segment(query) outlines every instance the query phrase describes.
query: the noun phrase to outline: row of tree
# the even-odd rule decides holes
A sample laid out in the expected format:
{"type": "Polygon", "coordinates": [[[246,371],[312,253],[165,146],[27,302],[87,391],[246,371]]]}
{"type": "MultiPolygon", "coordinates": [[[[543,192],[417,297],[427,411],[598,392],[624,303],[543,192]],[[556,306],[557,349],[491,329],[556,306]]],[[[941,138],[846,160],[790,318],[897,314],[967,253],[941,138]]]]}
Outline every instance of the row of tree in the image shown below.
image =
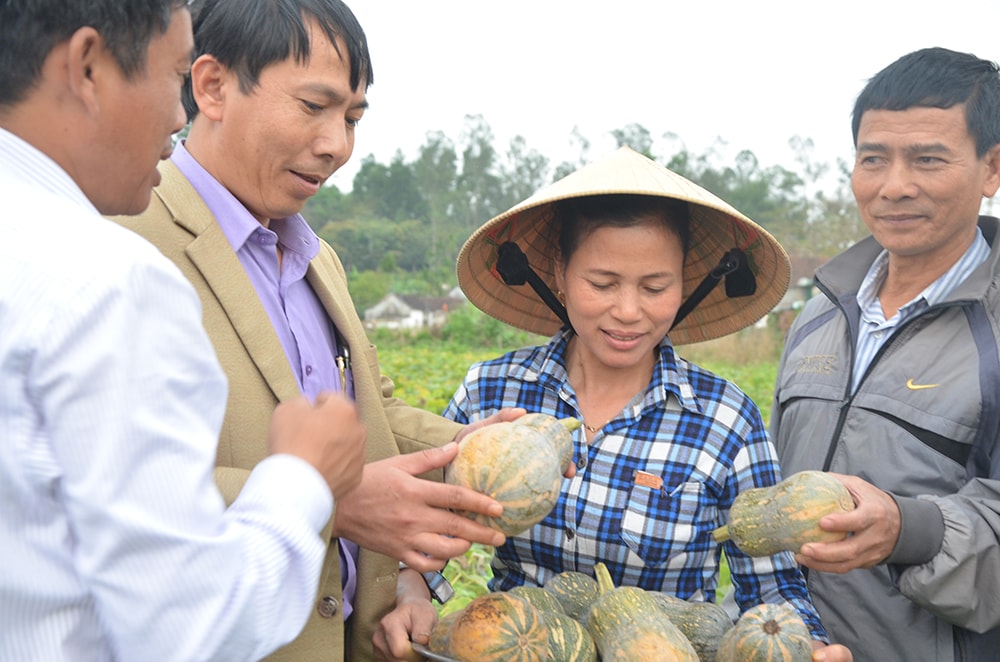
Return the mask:
{"type": "MultiPolygon", "coordinates": [[[[467,116],[462,138],[457,142],[440,132],[431,132],[411,162],[398,151],[389,164],[379,163],[371,155],[362,161],[349,194],[328,186],[310,201],[304,213],[318,234],[335,248],[348,269],[356,304],[361,312],[390,291],[412,294],[437,294],[454,284],[454,263],[462,243],[479,225],[531,195],[538,189],[586,164],[590,159],[590,142],[576,132],[568,138],[578,154],[576,161],[554,164],[517,136],[502,153],[496,146],[491,128],[481,116],[467,116]]],[[[849,189],[847,164],[816,163],[811,159],[812,141],[795,136],[789,141],[796,159],[795,170],[778,165],[764,166],[750,150],[740,151],[733,160],[724,158],[722,143],[702,154],[690,153],[672,133],[661,137],[668,149],[661,149],[647,129],[634,123],[611,133],[618,146],[626,145],[658,161],[721,197],[774,234],[791,254],[807,258],[829,257],[866,234],[849,189]]]]}

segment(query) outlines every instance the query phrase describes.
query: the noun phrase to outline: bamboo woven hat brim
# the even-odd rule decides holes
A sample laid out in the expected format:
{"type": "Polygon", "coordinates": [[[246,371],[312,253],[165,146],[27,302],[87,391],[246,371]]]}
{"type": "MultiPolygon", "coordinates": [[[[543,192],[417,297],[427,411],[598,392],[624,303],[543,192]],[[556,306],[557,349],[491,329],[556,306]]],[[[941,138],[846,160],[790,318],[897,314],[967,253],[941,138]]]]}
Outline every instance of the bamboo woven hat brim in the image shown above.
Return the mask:
{"type": "Polygon", "coordinates": [[[558,249],[551,227],[554,202],[570,198],[608,194],[636,194],[671,198],[689,202],[691,243],[684,267],[684,302],[731,248],[741,249],[756,280],[756,290],[748,296],[729,297],[721,283],[668,333],[674,345],[700,342],[720,337],[752,325],[773,309],[785,293],[790,283],[790,264],[786,252],[768,232],[715,195],[626,146],[557,181],[484,224],[464,243],[457,260],[458,283],[469,300],[485,313],[512,326],[545,336],[551,336],[564,325],[529,285],[508,286],[495,270],[499,245],[514,241],[526,255],[531,267],[551,290],[555,290],[554,259],[558,249]]]}

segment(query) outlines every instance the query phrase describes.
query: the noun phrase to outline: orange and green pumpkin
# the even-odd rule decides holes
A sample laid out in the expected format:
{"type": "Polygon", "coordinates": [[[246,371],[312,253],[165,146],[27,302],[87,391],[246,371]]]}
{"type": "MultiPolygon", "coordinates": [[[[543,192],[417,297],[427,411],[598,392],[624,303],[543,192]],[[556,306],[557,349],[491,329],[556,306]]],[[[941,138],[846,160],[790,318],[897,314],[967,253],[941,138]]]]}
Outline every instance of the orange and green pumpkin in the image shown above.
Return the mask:
{"type": "Polygon", "coordinates": [[[747,610],[730,630],[725,633],[720,641],[716,655],[716,662],[812,662],[812,645],[811,636],[803,620],[793,608],[783,604],[761,604],[747,610]]]}
{"type": "Polygon", "coordinates": [[[495,518],[473,513],[465,514],[476,521],[499,530],[508,536],[518,534],[544,518],[555,505],[561,488],[564,474],[572,460],[573,446],[571,431],[580,426],[580,421],[572,418],[560,419],[544,414],[525,414],[514,421],[488,425],[469,434],[460,441],[458,454],[445,470],[445,478],[448,483],[465,486],[494,498],[504,506],[503,514],[495,518]]]}
{"type": "Polygon", "coordinates": [[[505,592],[483,594],[469,602],[451,626],[449,632],[450,643],[448,647],[451,655],[464,662],[540,662],[547,660],[549,647],[548,634],[542,613],[525,600],[505,592]]]}
{"type": "Polygon", "coordinates": [[[841,541],[847,533],[825,531],[819,527],[819,520],[827,514],[852,511],[855,507],[852,496],[840,481],[828,473],[817,471],[801,471],[772,486],[747,490],[737,495],[729,512],[729,523],[713,531],[713,539],[718,543],[731,539],[741,551],[753,557],[768,556],[784,550],[796,551],[807,542],[841,541]]]}

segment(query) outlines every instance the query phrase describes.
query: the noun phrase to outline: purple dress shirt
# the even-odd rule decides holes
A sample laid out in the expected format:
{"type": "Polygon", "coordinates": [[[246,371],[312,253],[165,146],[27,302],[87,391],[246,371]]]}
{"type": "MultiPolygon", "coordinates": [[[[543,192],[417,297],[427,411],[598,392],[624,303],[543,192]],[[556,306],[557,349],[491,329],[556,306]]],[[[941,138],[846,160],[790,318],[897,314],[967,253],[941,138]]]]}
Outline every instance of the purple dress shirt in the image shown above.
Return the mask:
{"type": "MultiPolygon", "coordinates": [[[[213,215],[237,256],[258,295],[283,346],[302,394],[313,400],[321,391],[352,392],[350,379],[341,380],[341,372],[337,362],[339,348],[334,326],[305,277],[310,261],[319,253],[319,239],[300,215],[271,220],[267,229],[257,221],[243,205],[187,152],[182,141],[176,145],[171,159],[190,182],[213,215]],[[282,260],[279,268],[276,244],[282,247],[282,260]]],[[[357,580],[356,565],[357,545],[340,537],[343,592],[343,616],[346,621],[352,612],[357,580]]]]}

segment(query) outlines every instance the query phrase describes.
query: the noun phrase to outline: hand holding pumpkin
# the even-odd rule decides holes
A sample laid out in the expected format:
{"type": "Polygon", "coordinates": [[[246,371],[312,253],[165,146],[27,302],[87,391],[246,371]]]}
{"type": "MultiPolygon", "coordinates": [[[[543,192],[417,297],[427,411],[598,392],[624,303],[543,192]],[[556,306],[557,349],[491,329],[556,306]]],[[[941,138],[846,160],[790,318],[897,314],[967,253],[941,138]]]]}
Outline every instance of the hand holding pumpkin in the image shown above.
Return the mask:
{"type": "Polygon", "coordinates": [[[824,531],[844,533],[848,537],[836,542],[812,542],[802,545],[796,556],[796,562],[817,571],[843,573],[860,568],[871,568],[883,562],[892,552],[898,540],[901,524],[899,508],[892,496],[858,477],[839,474],[830,474],[842,482],[851,494],[857,507],[849,512],[829,514],[820,519],[819,525],[824,531]]]}
{"type": "Polygon", "coordinates": [[[457,444],[452,443],[442,447],[398,456],[366,464],[361,484],[337,503],[333,535],[345,537],[364,547],[392,557],[421,572],[442,569],[448,559],[465,553],[473,542],[493,547],[503,544],[505,537],[499,532],[451,511],[456,510],[479,513],[487,517],[499,516],[504,509],[496,500],[467,488],[420,479],[419,475],[446,466],[457,455],[457,444]]]}

